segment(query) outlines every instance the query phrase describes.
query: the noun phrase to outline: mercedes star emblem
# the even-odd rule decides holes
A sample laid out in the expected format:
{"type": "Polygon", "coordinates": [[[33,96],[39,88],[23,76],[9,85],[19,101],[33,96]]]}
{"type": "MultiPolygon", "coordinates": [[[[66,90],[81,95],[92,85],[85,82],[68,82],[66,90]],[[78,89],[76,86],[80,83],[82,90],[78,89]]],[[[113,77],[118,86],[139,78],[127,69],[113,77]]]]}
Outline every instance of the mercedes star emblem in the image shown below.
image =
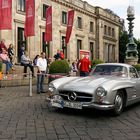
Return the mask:
{"type": "Polygon", "coordinates": [[[68,100],[73,101],[75,101],[77,97],[77,94],[74,92],[70,92],[68,96],[68,100]]]}

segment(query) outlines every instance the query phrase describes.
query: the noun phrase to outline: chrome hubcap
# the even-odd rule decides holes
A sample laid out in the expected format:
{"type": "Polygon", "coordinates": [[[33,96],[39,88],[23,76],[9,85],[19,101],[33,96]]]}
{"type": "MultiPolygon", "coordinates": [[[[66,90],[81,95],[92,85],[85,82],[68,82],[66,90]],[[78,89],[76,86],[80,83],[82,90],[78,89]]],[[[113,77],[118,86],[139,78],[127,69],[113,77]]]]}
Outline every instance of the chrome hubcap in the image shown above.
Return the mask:
{"type": "Polygon", "coordinates": [[[119,111],[122,109],[123,104],[122,97],[119,95],[117,95],[115,101],[116,110],[119,111]]]}

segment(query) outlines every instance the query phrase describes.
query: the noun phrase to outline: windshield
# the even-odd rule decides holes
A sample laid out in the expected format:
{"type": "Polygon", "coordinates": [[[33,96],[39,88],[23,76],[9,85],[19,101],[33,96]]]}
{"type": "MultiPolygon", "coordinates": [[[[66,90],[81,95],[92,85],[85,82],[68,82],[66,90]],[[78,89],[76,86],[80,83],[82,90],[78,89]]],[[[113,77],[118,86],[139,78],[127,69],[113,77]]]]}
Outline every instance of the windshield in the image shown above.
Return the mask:
{"type": "Polygon", "coordinates": [[[113,76],[111,75],[123,77],[128,77],[128,75],[127,68],[123,66],[111,65],[100,65],[96,66],[91,72],[90,75],[110,75],[113,76]]]}

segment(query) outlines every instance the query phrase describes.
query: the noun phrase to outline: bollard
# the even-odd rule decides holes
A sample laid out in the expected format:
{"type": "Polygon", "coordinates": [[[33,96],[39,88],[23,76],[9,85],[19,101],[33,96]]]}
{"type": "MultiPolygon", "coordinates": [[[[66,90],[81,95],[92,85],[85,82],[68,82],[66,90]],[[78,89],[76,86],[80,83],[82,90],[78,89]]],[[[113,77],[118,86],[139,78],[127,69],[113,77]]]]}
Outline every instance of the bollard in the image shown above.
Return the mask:
{"type": "Polygon", "coordinates": [[[32,94],[32,72],[30,70],[29,77],[29,95],[31,98],[32,94]]]}

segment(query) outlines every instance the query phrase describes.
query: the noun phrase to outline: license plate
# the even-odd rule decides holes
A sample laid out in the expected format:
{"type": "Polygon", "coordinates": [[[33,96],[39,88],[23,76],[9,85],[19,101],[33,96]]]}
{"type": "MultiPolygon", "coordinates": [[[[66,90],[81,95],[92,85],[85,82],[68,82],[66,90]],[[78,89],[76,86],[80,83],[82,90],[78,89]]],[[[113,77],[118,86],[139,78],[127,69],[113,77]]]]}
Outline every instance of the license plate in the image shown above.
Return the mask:
{"type": "Polygon", "coordinates": [[[77,109],[82,109],[82,104],[80,103],[68,102],[64,101],[63,107],[64,106],[65,107],[77,109]]]}
{"type": "Polygon", "coordinates": [[[63,108],[61,101],[57,101],[51,100],[51,106],[61,108],[63,108]]]}

